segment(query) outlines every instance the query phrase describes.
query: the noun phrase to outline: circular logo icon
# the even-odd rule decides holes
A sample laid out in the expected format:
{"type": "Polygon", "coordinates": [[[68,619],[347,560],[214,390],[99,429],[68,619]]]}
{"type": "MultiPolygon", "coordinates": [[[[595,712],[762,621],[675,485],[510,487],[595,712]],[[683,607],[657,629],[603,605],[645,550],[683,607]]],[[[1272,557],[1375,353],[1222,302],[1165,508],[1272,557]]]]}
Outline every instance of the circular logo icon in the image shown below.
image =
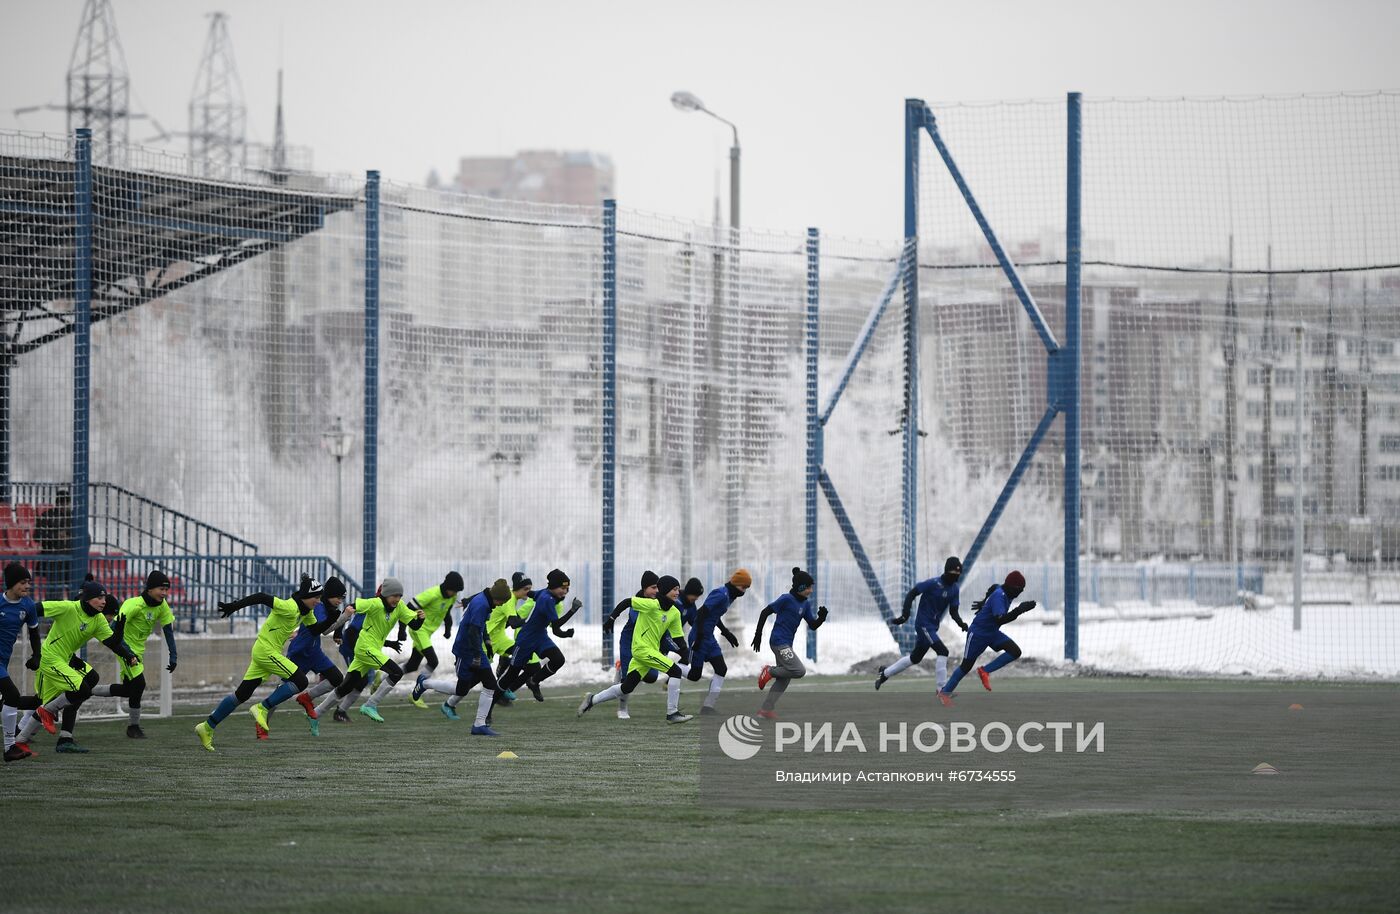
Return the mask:
{"type": "Polygon", "coordinates": [[[718,732],[718,741],[721,749],[729,758],[740,761],[750,759],[760,751],[762,739],[762,731],[755,719],[746,715],[735,715],[726,720],[718,732]]]}

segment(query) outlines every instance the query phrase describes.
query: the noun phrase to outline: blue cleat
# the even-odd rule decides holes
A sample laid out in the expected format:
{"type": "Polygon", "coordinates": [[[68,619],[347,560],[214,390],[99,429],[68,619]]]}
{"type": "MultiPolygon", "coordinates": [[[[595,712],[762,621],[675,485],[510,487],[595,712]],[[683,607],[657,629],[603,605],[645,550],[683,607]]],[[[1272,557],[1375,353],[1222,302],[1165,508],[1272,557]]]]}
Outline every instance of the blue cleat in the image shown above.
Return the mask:
{"type": "Polygon", "coordinates": [[[444,716],[451,720],[455,721],[460,720],[460,718],[453,708],[444,702],[440,707],[440,709],[444,716]]]}
{"type": "Polygon", "coordinates": [[[507,701],[512,702],[516,701],[516,693],[512,690],[503,690],[502,694],[507,701]]]}
{"type": "Polygon", "coordinates": [[[499,736],[498,732],[493,730],[489,725],[477,725],[472,727],[471,731],[471,735],[492,737],[499,736]]]}

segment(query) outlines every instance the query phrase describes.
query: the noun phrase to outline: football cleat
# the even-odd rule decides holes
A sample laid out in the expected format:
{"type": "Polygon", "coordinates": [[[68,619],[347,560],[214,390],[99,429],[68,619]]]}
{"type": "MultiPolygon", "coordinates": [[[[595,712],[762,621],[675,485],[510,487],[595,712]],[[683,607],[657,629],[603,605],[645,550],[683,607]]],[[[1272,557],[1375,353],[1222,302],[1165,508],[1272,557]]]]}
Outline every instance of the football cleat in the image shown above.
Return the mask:
{"type": "Polygon", "coordinates": [[[478,736],[484,736],[493,737],[500,735],[488,725],[474,725],[471,730],[471,735],[478,736]]]}
{"type": "Polygon", "coordinates": [[[337,707],[334,711],[332,720],[335,722],[344,723],[349,723],[350,719],[346,711],[337,707]]]}
{"type": "Polygon", "coordinates": [[[538,702],[544,702],[544,698],[541,691],[539,684],[532,680],[526,683],[526,684],[535,700],[538,702]]]}
{"type": "Polygon", "coordinates": [[[131,739],[147,739],[146,735],[141,727],[135,723],[127,727],[126,732],[126,736],[131,739]]]}
{"type": "Polygon", "coordinates": [[[756,717],[772,721],[776,721],[778,717],[775,711],[765,709],[761,709],[756,712],[756,717]]]}
{"type": "Polygon", "coordinates": [[[984,667],[978,667],[977,671],[982,684],[987,691],[991,691],[990,677],[989,674],[984,667]]]}
{"type": "Polygon", "coordinates": [[[593,693],[587,693],[577,709],[577,716],[581,718],[593,705],[593,693]]]}
{"type": "Polygon", "coordinates": [[[686,722],[693,719],[692,715],[687,714],[677,711],[667,714],[666,721],[673,724],[686,722]]]}
{"type": "Polygon", "coordinates": [[[359,706],[359,713],[376,722],[383,723],[384,719],[379,713],[375,707],[366,705],[359,706]]]}
{"type": "Polygon", "coordinates": [[[320,736],[320,723],[318,718],[310,718],[308,721],[311,734],[314,738],[320,736]]]}
{"type": "Polygon", "coordinates": [[[315,721],[319,716],[313,701],[307,693],[303,692],[296,695],[295,699],[302,707],[307,717],[315,721]]]}
{"type": "Polygon", "coordinates": [[[773,678],[771,671],[771,665],[764,665],[758,677],[757,684],[759,689],[763,690],[766,686],[773,678]]]}
{"type": "Polygon", "coordinates": [[[34,753],[22,744],[16,743],[4,751],[3,759],[5,763],[17,761],[32,757],[34,753]]]}
{"type": "Polygon", "coordinates": [[[440,707],[441,713],[450,720],[460,720],[460,718],[453,707],[444,702],[440,707]]]}
{"type": "Polygon", "coordinates": [[[945,707],[952,708],[954,703],[951,695],[944,691],[940,690],[937,694],[940,701],[945,707]]]}
{"type": "Polygon", "coordinates": [[[215,751],[213,740],[213,735],[214,731],[207,721],[202,721],[194,727],[204,749],[211,751],[215,751]]]}
{"type": "Polygon", "coordinates": [[[86,754],[89,750],[76,743],[72,738],[62,738],[56,743],[55,751],[61,753],[67,753],[86,754]]]}
{"type": "Polygon", "coordinates": [[[49,734],[57,734],[57,724],[55,716],[45,706],[40,706],[36,711],[36,715],[44,728],[49,734]]]}
{"type": "Polygon", "coordinates": [[[874,684],[874,688],[878,691],[881,687],[889,678],[885,673],[885,666],[880,666],[877,672],[877,677],[874,684]]]}
{"type": "Polygon", "coordinates": [[[268,723],[268,711],[260,702],[250,707],[249,712],[255,722],[255,734],[258,740],[265,740],[269,738],[270,733],[268,723]]]}
{"type": "Polygon", "coordinates": [[[714,715],[718,713],[715,707],[708,705],[702,705],[699,712],[701,716],[714,715]]]}

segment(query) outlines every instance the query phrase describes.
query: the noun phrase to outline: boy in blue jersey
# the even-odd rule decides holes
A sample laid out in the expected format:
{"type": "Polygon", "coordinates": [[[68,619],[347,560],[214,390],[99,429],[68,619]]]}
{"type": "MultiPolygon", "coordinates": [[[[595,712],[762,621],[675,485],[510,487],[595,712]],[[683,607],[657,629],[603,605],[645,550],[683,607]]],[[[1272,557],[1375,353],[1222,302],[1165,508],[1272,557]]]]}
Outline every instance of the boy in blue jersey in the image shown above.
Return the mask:
{"type": "MultiPolygon", "coordinates": [[[[681,626],[680,613],[677,607],[680,591],[679,580],[668,575],[658,579],[655,598],[637,596],[625,601],[638,615],[634,633],[633,652],[628,668],[621,681],[596,694],[588,693],[577,710],[580,718],[595,705],[627,696],[652,672],[666,672],[668,676],[679,677],[681,666],[666,656],[667,652],[679,652],[682,664],[689,660],[689,649],[681,626]]],[[[667,723],[683,723],[693,718],[677,711],[667,713],[667,723]]]]}
{"type": "MultiPolygon", "coordinates": [[[[342,609],[347,593],[346,585],[337,577],[332,576],[323,585],[321,598],[312,611],[314,623],[300,625],[286,649],[286,656],[302,670],[314,673],[321,677],[318,682],[295,695],[295,699],[308,719],[312,735],[319,735],[319,716],[315,706],[317,699],[339,686],[344,679],[341,671],[321,648],[321,637],[328,631],[341,625],[347,615],[354,615],[350,607],[342,609]]],[[[267,706],[266,710],[270,714],[276,706],[267,706]]]]}
{"type": "Polygon", "coordinates": [[[559,569],[553,569],[547,574],[546,588],[533,594],[535,605],[517,635],[510,668],[500,686],[506,690],[515,691],[522,685],[527,685],[536,701],[544,700],[539,686],[541,682],[558,672],[565,662],[565,656],[550,637],[549,632],[560,638],[570,638],[575,633],[571,630],[562,627],[582,606],[582,601],[575,596],[567,612],[561,611],[562,603],[570,588],[570,581],[567,575],[559,569]],[[540,656],[540,670],[531,677],[526,670],[534,654],[540,656]]]}
{"type": "Polygon", "coordinates": [[[959,599],[958,581],[963,570],[959,557],[951,556],[946,560],[943,575],[916,584],[905,596],[901,614],[892,621],[892,625],[903,625],[908,619],[914,598],[920,598],[915,621],[916,642],[913,650],[907,655],[901,657],[888,667],[880,667],[874,687],[877,691],[889,679],[922,660],[931,647],[935,653],[936,688],[941,690],[947,681],[947,662],[949,651],[937,634],[944,613],[950,610],[956,615],[959,599]]]}
{"type": "Polygon", "coordinates": [[[37,670],[40,662],[39,615],[36,603],[31,596],[32,580],[29,571],[18,563],[11,563],[4,568],[5,591],[0,601],[0,705],[0,730],[3,730],[4,762],[8,763],[29,757],[35,754],[30,748],[16,746],[17,719],[19,710],[35,710],[40,705],[36,696],[23,697],[7,670],[14,645],[22,628],[27,630],[31,654],[25,663],[26,669],[37,670]]]}
{"type": "MultiPolygon", "coordinates": [[[[1024,601],[1012,609],[1009,604],[1025,590],[1025,579],[1019,571],[1012,571],[1001,586],[994,586],[984,600],[973,603],[974,617],[967,629],[966,646],[961,664],[938,694],[940,700],[947,708],[952,706],[952,693],[965,675],[972,670],[979,656],[988,648],[1001,652],[992,662],[983,667],[978,667],[978,674],[985,689],[991,691],[989,675],[1021,657],[1021,649],[1011,638],[1000,631],[1001,627],[1036,607],[1036,601],[1024,601]]],[[[954,611],[955,620],[962,622],[954,611]]]]}
{"type": "Polygon", "coordinates": [[[442,714],[451,720],[459,720],[455,709],[463,697],[479,683],[482,687],[471,735],[497,736],[488,721],[499,686],[486,649],[485,630],[493,609],[506,603],[512,594],[509,583],[504,579],[498,579],[489,587],[468,600],[452,647],[456,676],[455,681],[443,679],[429,680],[427,672],[417,677],[412,696],[418,702],[427,689],[448,693],[448,697],[441,707],[442,714]]]}
{"type": "MultiPolygon", "coordinates": [[[[696,617],[691,629],[692,661],[686,676],[692,682],[699,682],[706,662],[710,664],[712,673],[709,689],[700,709],[702,715],[716,714],[715,708],[727,671],[727,665],[716,635],[716,630],[728,641],[731,647],[737,647],[738,639],[724,624],[722,619],[734,601],[743,596],[752,585],[751,575],[744,567],[736,570],[726,584],[711,591],[697,608],[696,617]]],[[[686,585],[686,595],[703,589],[700,580],[693,578],[686,585]]]]}
{"type": "MultiPolygon", "coordinates": [[[[610,638],[617,618],[627,612],[628,618],[619,636],[615,681],[620,683],[627,673],[632,657],[632,641],[638,613],[631,605],[631,598],[624,598],[603,620],[604,636],[610,638]]],[[[643,572],[638,590],[634,596],[645,599],[656,599],[659,577],[649,569],[643,572]]],[[[627,694],[618,699],[617,718],[623,720],[630,719],[627,694]]],[[[641,681],[651,683],[658,681],[659,671],[649,669],[641,681]]]]}
{"type": "Polygon", "coordinates": [[[810,601],[814,588],[814,578],[807,572],[794,566],[790,591],[767,606],[761,612],[752,644],[754,652],[760,652],[764,625],[769,615],[777,617],[769,641],[769,646],[775,657],[775,664],[764,666],[758,678],[758,686],[761,691],[772,681],[773,686],[756,715],[765,719],[776,720],[777,716],[773,709],[790,680],[805,676],[805,668],[792,647],[799,624],[805,620],[812,631],[818,629],[826,620],[828,612],[825,606],[818,607],[814,614],[810,601]]]}

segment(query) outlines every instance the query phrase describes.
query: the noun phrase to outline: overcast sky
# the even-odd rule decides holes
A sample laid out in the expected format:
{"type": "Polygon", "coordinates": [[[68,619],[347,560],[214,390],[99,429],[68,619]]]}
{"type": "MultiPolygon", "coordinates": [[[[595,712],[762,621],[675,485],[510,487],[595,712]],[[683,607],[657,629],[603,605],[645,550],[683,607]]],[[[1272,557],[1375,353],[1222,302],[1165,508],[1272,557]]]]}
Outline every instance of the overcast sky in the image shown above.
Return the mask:
{"type": "MultiPolygon", "coordinates": [[[[862,2],[603,2],[592,0],[437,2],[350,0],[113,0],[137,107],[173,130],[186,130],[189,97],[212,9],[226,11],[248,108],[250,140],[271,140],[277,66],[285,68],[288,141],[313,147],[317,170],[358,173],[372,167],[395,179],[421,183],[433,167],[449,178],[460,156],[509,154],[525,148],[593,149],[613,157],[622,205],[687,217],[709,217],[717,172],[727,181],[728,129],[702,115],[676,112],[667,101],[672,91],[686,88],[739,126],[744,152],[744,224],[795,231],[812,224],[839,235],[893,238],[902,230],[902,100],[907,96],[947,100],[1054,98],[1074,89],[1093,95],[1142,96],[1297,93],[1400,87],[1400,3],[1382,0],[1180,0],[1146,3],[1118,0],[862,2]]],[[[65,76],[83,3],[79,0],[4,0],[0,5],[0,128],[62,132],[62,113],[13,114],[15,107],[63,101],[65,76]]],[[[153,132],[137,122],[133,140],[153,132]]]]}

